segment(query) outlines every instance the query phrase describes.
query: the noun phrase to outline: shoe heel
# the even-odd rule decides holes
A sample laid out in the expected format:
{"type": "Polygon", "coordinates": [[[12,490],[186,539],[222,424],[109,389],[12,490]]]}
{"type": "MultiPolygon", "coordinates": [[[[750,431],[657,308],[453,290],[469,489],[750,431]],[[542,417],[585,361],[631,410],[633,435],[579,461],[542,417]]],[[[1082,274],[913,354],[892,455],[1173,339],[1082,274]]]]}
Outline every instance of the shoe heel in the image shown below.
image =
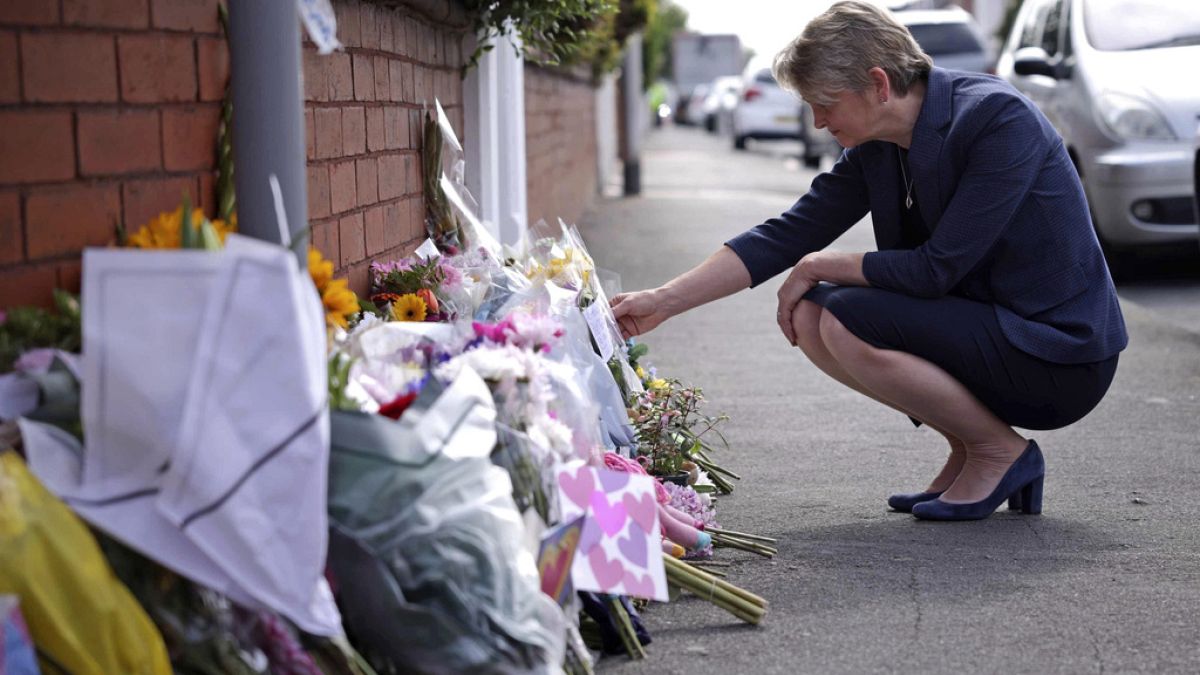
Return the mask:
{"type": "Polygon", "coordinates": [[[1036,515],[1042,512],[1043,477],[1038,477],[1020,490],[1021,508],[1022,512],[1026,514],[1036,515]]]}
{"type": "Polygon", "coordinates": [[[1009,496],[1007,503],[1007,509],[1011,511],[1020,511],[1022,508],[1022,491],[1018,491],[1009,496]]]}

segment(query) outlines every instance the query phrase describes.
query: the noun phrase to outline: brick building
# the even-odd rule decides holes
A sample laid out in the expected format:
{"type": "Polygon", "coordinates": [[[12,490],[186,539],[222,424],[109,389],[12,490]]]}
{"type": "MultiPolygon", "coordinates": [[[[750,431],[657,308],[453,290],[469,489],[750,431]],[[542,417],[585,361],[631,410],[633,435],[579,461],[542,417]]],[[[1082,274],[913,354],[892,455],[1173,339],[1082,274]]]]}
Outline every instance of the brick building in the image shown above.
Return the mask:
{"type": "MultiPolygon", "coordinates": [[[[23,304],[47,304],[54,286],[78,291],[81,248],[109,243],[118,225],[136,229],[160,212],[175,209],[185,191],[212,217],[214,210],[215,137],[228,76],[228,52],[218,21],[217,0],[6,0],[0,4],[0,308],[23,304]]],[[[466,16],[454,0],[333,0],[344,50],[321,57],[307,40],[303,45],[308,211],[314,242],[360,292],[365,290],[369,261],[407,254],[424,238],[420,132],[423,107],[438,98],[467,147],[475,141],[464,127],[467,114],[461,70],[473,44],[466,16]]],[[[595,195],[597,181],[596,100],[592,84],[578,76],[526,65],[524,69],[524,158],[529,218],[577,220],[595,195]]]]}

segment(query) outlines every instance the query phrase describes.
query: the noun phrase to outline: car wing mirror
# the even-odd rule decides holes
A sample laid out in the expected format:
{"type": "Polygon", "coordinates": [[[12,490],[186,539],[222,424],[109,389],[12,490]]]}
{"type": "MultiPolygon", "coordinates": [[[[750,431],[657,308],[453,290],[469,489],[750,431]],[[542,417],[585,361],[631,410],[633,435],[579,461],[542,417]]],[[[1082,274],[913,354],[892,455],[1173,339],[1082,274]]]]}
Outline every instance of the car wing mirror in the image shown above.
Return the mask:
{"type": "Polygon", "coordinates": [[[1047,53],[1040,47],[1025,47],[1015,51],[1013,67],[1015,73],[1022,76],[1039,75],[1055,78],[1057,74],[1055,69],[1050,62],[1047,53]]]}

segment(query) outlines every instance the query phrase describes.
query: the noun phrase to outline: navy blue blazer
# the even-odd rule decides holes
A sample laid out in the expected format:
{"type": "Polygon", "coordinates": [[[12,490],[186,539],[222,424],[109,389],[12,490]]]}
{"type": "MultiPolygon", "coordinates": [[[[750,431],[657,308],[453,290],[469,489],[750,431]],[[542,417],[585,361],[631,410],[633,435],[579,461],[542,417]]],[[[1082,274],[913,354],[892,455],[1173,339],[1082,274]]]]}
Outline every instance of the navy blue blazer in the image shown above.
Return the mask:
{"type": "Polygon", "coordinates": [[[754,287],[797,263],[804,255],[824,248],[870,211],[878,250],[864,254],[863,272],[870,285],[928,299],[953,294],[994,305],[1003,333],[1016,348],[1048,361],[1066,364],[1099,362],[1120,352],[1129,342],[1117,296],[1094,231],[1082,186],[1058,133],[1031,102],[998,78],[933,68],[907,156],[916,200],[931,234],[928,241],[915,249],[901,249],[899,157],[894,143],[873,140],[845,151],[830,171],[815,178],[809,191],[789,210],[726,242],[749,269],[754,287]]]}

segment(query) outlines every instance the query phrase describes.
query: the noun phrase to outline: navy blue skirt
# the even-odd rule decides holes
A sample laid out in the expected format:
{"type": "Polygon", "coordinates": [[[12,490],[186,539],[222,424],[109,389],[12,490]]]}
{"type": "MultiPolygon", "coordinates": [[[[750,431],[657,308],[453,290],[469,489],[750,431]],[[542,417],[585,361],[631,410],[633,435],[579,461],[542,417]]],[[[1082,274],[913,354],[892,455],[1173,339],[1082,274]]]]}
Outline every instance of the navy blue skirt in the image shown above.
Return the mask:
{"type": "Polygon", "coordinates": [[[1101,401],[1115,374],[1118,357],[1087,364],[1058,364],[1041,359],[1014,348],[1003,334],[992,305],[952,295],[928,300],[877,288],[821,284],[803,296],[830,311],[853,335],[878,348],[907,352],[934,363],[962,383],[986,407],[1008,425],[1040,431],[1061,428],[1081,419],[1101,401]]]}

